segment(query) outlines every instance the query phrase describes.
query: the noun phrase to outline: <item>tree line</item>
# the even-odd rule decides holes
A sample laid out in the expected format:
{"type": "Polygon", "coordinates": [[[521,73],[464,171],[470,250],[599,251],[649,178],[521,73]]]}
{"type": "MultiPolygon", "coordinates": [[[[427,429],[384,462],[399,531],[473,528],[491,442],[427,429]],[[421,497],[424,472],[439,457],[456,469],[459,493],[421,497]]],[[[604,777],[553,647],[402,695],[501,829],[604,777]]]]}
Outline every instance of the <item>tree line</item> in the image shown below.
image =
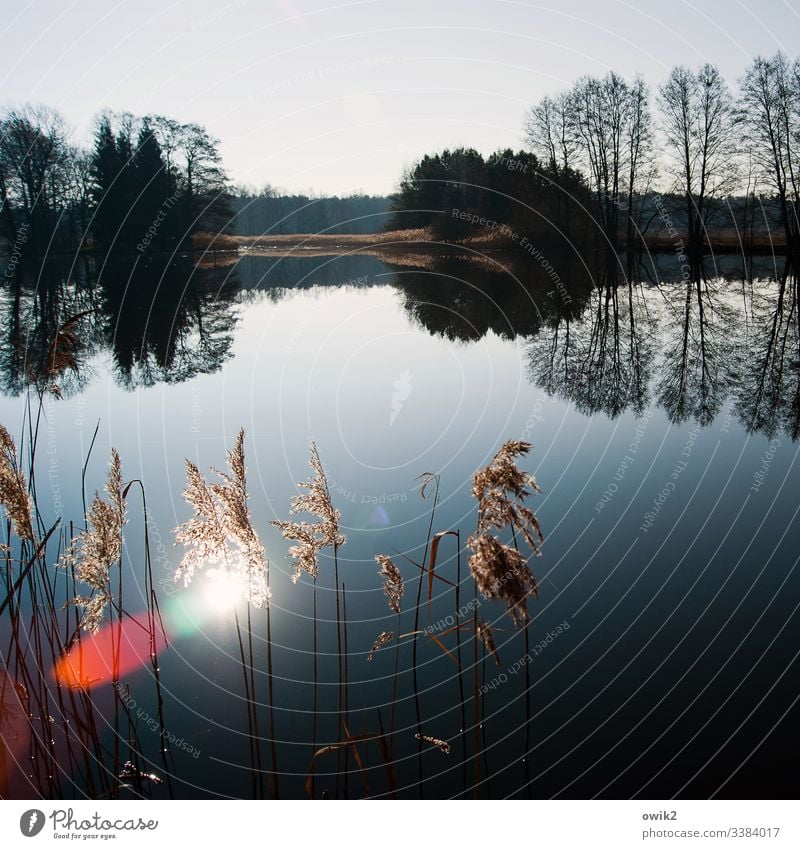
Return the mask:
{"type": "Polygon", "coordinates": [[[641,76],[629,82],[613,71],[602,77],[584,76],[558,95],[545,97],[531,108],[524,123],[526,150],[501,150],[487,157],[468,147],[425,156],[403,176],[387,216],[387,199],[371,197],[329,198],[287,197],[268,187],[259,192],[229,188],[217,141],[200,124],[178,122],[165,116],[103,113],[96,119],[93,142],[87,150],[72,143],[62,115],[50,107],[29,105],[0,114],[0,236],[10,254],[39,254],[88,248],[128,252],[189,247],[194,233],[375,232],[382,228],[430,227],[441,238],[458,240],[488,229],[500,237],[513,238],[513,233],[576,244],[598,242],[614,252],[638,247],[655,219],[660,218],[687,253],[700,253],[710,246],[709,230],[726,208],[737,240],[759,226],[771,236],[777,229],[789,254],[800,254],[800,62],[780,53],[754,59],[733,90],[714,65],[675,67],[653,94],[641,76]]]}
{"type": "Polygon", "coordinates": [[[301,194],[289,195],[271,186],[266,186],[260,190],[236,185],[232,191],[232,201],[235,218],[232,231],[237,235],[254,236],[306,233],[328,233],[332,234],[351,233],[377,233],[384,230],[390,205],[390,198],[358,194],[342,197],[313,197],[301,194]]]}
{"type": "Polygon", "coordinates": [[[24,240],[26,252],[37,255],[88,248],[123,251],[169,249],[190,242],[192,234],[201,230],[219,231],[227,228],[231,213],[226,174],[222,165],[218,141],[197,123],[181,123],[161,115],[137,116],[104,112],[96,118],[93,143],[88,150],[72,143],[64,119],[54,108],[28,105],[6,111],[0,118],[0,235],[12,246],[24,240]]]}
{"type": "Polygon", "coordinates": [[[476,151],[464,148],[426,156],[404,175],[394,201],[395,225],[431,226],[443,236],[468,236],[475,216],[496,226],[500,218],[509,230],[520,224],[541,233],[544,228],[570,238],[590,233],[614,250],[634,245],[653,218],[653,195],[663,193],[670,201],[669,214],[679,220],[687,253],[702,252],[708,245],[708,228],[726,200],[736,193],[743,224],[751,226],[762,203],[775,210],[788,253],[798,253],[800,243],[800,62],[781,54],[753,59],[734,91],[712,63],[694,69],[676,66],[653,95],[641,76],[629,82],[613,71],[602,77],[582,76],[566,91],[539,100],[527,114],[524,127],[527,151],[502,151],[484,160],[476,151]],[[453,209],[466,210],[472,216],[454,222],[453,209]]]}

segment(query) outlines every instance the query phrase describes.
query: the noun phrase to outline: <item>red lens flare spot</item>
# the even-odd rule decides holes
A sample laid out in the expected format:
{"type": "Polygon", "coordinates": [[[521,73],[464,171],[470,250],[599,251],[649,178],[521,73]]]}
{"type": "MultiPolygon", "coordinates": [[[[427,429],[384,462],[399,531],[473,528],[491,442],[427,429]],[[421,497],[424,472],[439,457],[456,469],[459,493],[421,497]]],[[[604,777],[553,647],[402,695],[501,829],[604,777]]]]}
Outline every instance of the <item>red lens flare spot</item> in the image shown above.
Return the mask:
{"type": "Polygon", "coordinates": [[[80,639],[55,665],[54,673],[57,681],[71,688],[88,688],[114,680],[116,667],[117,677],[128,674],[150,663],[153,652],[161,650],[166,643],[163,633],[156,624],[155,636],[151,641],[150,624],[146,612],[127,617],[120,623],[107,624],[94,634],[82,634],[80,639]]]}

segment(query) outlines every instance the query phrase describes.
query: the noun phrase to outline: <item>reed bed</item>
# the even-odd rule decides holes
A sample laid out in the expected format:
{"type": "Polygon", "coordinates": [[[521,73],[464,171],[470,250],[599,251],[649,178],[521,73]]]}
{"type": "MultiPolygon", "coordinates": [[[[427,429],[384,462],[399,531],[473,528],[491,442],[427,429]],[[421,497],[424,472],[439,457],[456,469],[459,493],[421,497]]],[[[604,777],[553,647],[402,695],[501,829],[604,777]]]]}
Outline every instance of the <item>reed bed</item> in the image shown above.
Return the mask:
{"type": "MultiPolygon", "coordinates": [[[[242,589],[242,603],[232,614],[239,659],[249,761],[250,792],[255,799],[297,795],[297,777],[309,798],[425,797],[428,783],[446,772],[451,795],[480,798],[491,788],[484,697],[487,671],[502,666],[495,636],[497,622],[484,614],[483,602],[498,602],[528,648],[529,602],[539,592],[529,559],[542,553],[543,533],[527,499],[540,491],[533,476],[518,465],[532,446],[522,441],[506,442],[472,480],[477,522],[465,541],[459,528],[436,529],[442,481],[438,474],[420,475],[420,496],[430,504],[422,556],[375,554],[391,628],[377,633],[371,646],[355,644],[338,557],[346,541],[317,446],[310,445],[310,477],[301,483],[289,506],[290,519],[273,521],[288,544],[294,582],[311,584],[311,717],[304,748],[306,765],[299,773],[282,748],[276,714],[281,705],[281,678],[274,665],[270,567],[249,506],[243,430],[227,453],[227,471],[211,470],[209,481],[195,464],[186,460],[185,500],[193,514],[175,529],[175,542],[184,548],[173,579],[186,586],[219,569],[242,589]],[[336,726],[320,723],[319,645],[336,645],[336,726]],[[385,704],[367,708],[352,701],[366,662],[379,668],[391,650],[385,704]],[[428,705],[428,688],[421,687],[422,656],[439,671],[451,705],[445,713],[428,705]],[[318,583],[322,579],[335,590],[326,617],[320,618],[318,583]],[[431,611],[453,606],[443,625],[431,624],[431,611]]],[[[91,497],[78,524],[44,526],[37,504],[34,465],[39,412],[31,407],[19,442],[0,424],[0,502],[5,512],[4,587],[0,601],[0,797],[19,792],[49,798],[175,795],[175,759],[165,740],[154,756],[130,707],[148,689],[160,728],[164,728],[165,698],[158,654],[170,649],[152,569],[145,484],[126,479],[120,455],[111,449],[104,491],[91,497]],[[146,632],[148,651],[146,674],[137,674],[135,692],[120,664],[130,626],[146,632]],[[146,603],[144,617],[129,614],[123,594],[126,575],[140,575],[146,603]],[[98,681],[85,666],[88,645],[107,634],[106,668],[98,681]],[[126,556],[126,536],[142,522],[141,561],[126,556]]],[[[530,669],[526,663],[519,786],[530,788],[530,669]]]]}

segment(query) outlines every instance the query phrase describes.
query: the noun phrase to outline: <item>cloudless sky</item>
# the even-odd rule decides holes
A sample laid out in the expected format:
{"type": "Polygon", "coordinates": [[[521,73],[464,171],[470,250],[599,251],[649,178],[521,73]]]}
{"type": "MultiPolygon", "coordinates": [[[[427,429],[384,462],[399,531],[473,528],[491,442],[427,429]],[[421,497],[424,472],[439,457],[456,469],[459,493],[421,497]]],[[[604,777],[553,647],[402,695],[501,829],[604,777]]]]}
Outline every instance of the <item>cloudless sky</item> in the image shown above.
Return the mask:
{"type": "Polygon", "coordinates": [[[392,192],[403,168],[424,152],[465,144],[486,153],[503,146],[521,147],[524,112],[542,95],[557,92],[582,74],[602,74],[613,68],[629,78],[638,71],[655,87],[673,65],[715,62],[733,84],[752,57],[782,49],[793,56],[800,51],[800,10],[785,0],[686,0],[627,2],[620,0],[564,0],[539,4],[525,0],[336,0],[122,0],[3,0],[0,27],[0,89],[4,106],[33,100],[60,108],[80,141],[89,141],[94,113],[103,108],[140,113],[156,112],[203,124],[219,139],[229,175],[237,182],[327,193],[392,192]]]}

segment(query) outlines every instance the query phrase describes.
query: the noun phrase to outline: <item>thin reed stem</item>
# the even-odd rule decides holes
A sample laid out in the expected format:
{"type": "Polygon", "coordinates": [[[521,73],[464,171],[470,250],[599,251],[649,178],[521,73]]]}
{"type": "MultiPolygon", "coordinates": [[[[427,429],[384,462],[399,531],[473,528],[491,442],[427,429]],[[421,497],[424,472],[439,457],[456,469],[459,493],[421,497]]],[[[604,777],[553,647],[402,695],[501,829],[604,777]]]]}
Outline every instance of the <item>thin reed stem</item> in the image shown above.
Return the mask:
{"type": "MultiPolygon", "coordinates": [[[[412,670],[416,723],[416,731],[418,735],[422,735],[421,709],[420,704],[417,669],[417,653],[419,625],[419,618],[422,594],[422,588],[431,540],[434,525],[436,508],[438,503],[440,484],[440,475],[434,475],[435,485],[434,498],[430,516],[428,531],[423,556],[423,569],[420,574],[415,607],[414,632],[412,644],[412,670]]],[[[424,799],[424,783],[422,754],[423,750],[423,742],[418,738],[417,747],[418,789],[419,797],[424,799]]]]}
{"type": "MultiPolygon", "coordinates": [[[[318,631],[317,608],[317,576],[314,574],[312,595],[313,599],[313,647],[312,651],[313,663],[313,693],[312,716],[312,759],[317,748],[318,697],[318,631]]],[[[314,787],[315,777],[313,773],[311,776],[311,792],[312,798],[315,798],[314,793],[314,787]]]]}
{"type": "Polygon", "coordinates": [[[481,763],[481,712],[478,679],[478,644],[479,640],[477,612],[477,584],[475,584],[473,615],[473,710],[474,745],[473,763],[474,777],[474,786],[473,795],[475,799],[480,799],[481,763]]]}
{"type": "Polygon", "coordinates": [[[530,622],[526,622],[524,629],[525,655],[525,677],[524,681],[525,691],[524,707],[525,711],[524,726],[524,750],[523,757],[525,784],[528,798],[532,798],[532,790],[529,765],[530,751],[531,693],[531,682],[530,667],[531,663],[529,641],[529,628],[530,622]]]}
{"type": "MultiPolygon", "coordinates": [[[[338,544],[334,543],[333,548],[335,589],[336,597],[336,620],[337,644],[338,699],[337,743],[341,742],[343,733],[343,695],[342,642],[339,590],[338,544]]],[[[339,799],[340,787],[341,759],[342,752],[339,746],[336,753],[336,771],[335,798],[339,799]]]]}
{"type": "MultiPolygon", "coordinates": [[[[271,792],[274,799],[279,799],[278,764],[277,756],[276,735],[274,705],[272,645],[270,605],[266,605],[267,665],[269,709],[269,721],[272,764],[271,777],[271,792]]],[[[270,563],[267,559],[266,568],[266,576],[267,590],[270,591],[270,563]]]]}
{"type": "Polygon", "coordinates": [[[466,702],[463,676],[462,653],[461,618],[460,590],[461,586],[461,544],[460,531],[456,530],[457,540],[457,577],[455,591],[455,599],[456,611],[455,616],[457,649],[460,719],[461,754],[462,764],[462,791],[466,794],[467,786],[467,743],[466,720],[466,702]]]}
{"type": "MultiPolygon", "coordinates": [[[[342,582],[343,649],[344,649],[343,667],[344,673],[343,696],[344,711],[343,716],[343,729],[349,728],[348,715],[349,698],[348,689],[348,657],[347,624],[346,593],[345,583],[342,582]]],[[[349,747],[345,747],[344,756],[344,799],[349,798],[349,747]]]]}

